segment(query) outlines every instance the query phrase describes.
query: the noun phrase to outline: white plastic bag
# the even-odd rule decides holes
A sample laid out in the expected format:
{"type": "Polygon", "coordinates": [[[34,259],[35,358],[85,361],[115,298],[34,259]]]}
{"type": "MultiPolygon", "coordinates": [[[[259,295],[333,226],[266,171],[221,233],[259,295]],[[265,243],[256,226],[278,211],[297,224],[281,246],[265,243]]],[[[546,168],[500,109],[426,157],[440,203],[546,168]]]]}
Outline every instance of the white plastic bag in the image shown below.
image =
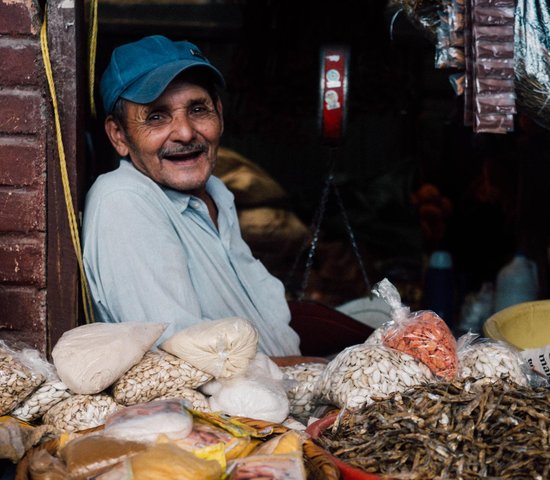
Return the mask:
{"type": "Polygon", "coordinates": [[[255,355],[257,350],[258,334],[250,322],[237,317],[232,317],[218,320],[205,321],[182,330],[171,337],[160,345],[161,349],[184,360],[198,369],[211,375],[216,378],[227,378],[244,372],[255,355]]]}
{"type": "Polygon", "coordinates": [[[258,352],[244,373],[227,379],[221,379],[209,388],[212,395],[209,400],[211,411],[222,411],[231,415],[248,417],[278,423],[282,422],[289,414],[290,405],[284,384],[283,373],[279,367],[263,353],[258,352]]]}
{"type": "Polygon", "coordinates": [[[52,350],[52,358],[58,374],[61,379],[74,393],[83,394],[93,394],[101,392],[121,377],[124,373],[141,360],[144,355],[160,337],[168,325],[161,323],[143,323],[127,322],[125,323],[96,323],[80,326],[65,332],[52,350]]]}
{"type": "Polygon", "coordinates": [[[171,400],[158,400],[123,408],[107,419],[103,433],[104,435],[120,439],[146,443],[154,443],[161,434],[173,440],[187,438],[193,427],[193,417],[187,409],[185,401],[173,399],[171,400]]]}

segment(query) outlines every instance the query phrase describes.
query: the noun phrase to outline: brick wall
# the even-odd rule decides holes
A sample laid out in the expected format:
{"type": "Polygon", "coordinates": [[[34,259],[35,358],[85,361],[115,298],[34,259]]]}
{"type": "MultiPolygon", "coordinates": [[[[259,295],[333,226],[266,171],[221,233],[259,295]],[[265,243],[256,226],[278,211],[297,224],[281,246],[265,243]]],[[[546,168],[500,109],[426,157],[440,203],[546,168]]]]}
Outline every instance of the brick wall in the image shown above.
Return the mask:
{"type": "Polygon", "coordinates": [[[46,350],[46,137],[49,110],[39,44],[40,15],[38,2],[31,0],[0,0],[0,339],[16,339],[42,351],[46,350]]]}

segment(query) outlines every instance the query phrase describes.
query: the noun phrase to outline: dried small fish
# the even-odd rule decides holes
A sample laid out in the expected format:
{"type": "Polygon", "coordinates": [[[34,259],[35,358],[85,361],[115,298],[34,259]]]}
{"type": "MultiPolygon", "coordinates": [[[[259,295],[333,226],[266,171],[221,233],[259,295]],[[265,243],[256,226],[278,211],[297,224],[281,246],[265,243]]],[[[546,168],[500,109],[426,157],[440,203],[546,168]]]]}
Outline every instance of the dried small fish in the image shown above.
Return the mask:
{"type": "Polygon", "coordinates": [[[531,388],[503,381],[472,386],[473,378],[464,381],[442,382],[418,386],[376,401],[357,411],[344,413],[337,424],[323,432],[316,441],[324,448],[350,465],[365,471],[396,479],[447,479],[470,480],[482,478],[517,479],[549,478],[550,466],[549,428],[550,424],[550,390],[543,388],[531,388]]]}

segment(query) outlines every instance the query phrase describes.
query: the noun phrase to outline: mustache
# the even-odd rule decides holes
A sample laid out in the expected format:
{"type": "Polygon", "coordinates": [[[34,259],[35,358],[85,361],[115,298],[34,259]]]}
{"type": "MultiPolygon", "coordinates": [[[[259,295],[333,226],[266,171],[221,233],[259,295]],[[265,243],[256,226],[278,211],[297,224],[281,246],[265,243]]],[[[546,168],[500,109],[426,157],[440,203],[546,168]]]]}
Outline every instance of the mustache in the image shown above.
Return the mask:
{"type": "Polygon", "coordinates": [[[162,147],[158,153],[159,157],[163,157],[175,155],[196,154],[201,154],[207,152],[208,148],[205,144],[199,143],[193,143],[195,144],[184,145],[180,145],[168,147],[162,147]]]}

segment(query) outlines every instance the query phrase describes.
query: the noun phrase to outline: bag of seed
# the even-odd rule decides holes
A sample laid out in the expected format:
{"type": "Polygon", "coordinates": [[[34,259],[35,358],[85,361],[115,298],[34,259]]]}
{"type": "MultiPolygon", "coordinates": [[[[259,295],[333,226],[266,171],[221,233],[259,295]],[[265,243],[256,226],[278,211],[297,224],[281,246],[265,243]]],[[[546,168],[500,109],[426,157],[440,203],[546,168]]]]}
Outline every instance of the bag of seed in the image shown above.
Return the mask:
{"type": "Polygon", "coordinates": [[[385,327],[382,337],[383,344],[387,346],[411,355],[427,365],[436,376],[451,380],[456,376],[458,369],[457,345],[456,340],[445,321],[434,312],[429,310],[422,310],[411,313],[409,307],[403,306],[397,288],[385,278],[373,288],[373,292],[381,297],[390,305],[392,319],[385,327]]]}
{"type": "Polygon", "coordinates": [[[25,349],[21,351],[21,356],[24,357],[24,363],[37,375],[44,377],[44,382],[27,397],[14,409],[10,413],[10,415],[24,421],[30,422],[38,419],[50,408],[57,403],[72,395],[68,388],[59,378],[53,364],[49,362],[41,352],[33,349],[25,349]]]}
{"type": "Polygon", "coordinates": [[[105,423],[106,419],[121,408],[111,397],[105,394],[86,395],[78,394],[70,397],[56,404],[52,407],[43,415],[42,420],[44,424],[51,425],[61,430],[72,432],[83,430],[96,427],[105,423]]]}
{"type": "Polygon", "coordinates": [[[297,419],[306,423],[316,406],[317,387],[318,381],[327,366],[325,363],[302,363],[290,366],[281,367],[288,397],[290,406],[290,414],[297,419]]]}
{"type": "Polygon", "coordinates": [[[384,398],[395,392],[401,392],[411,387],[435,381],[435,377],[427,366],[410,355],[383,345],[371,345],[363,343],[358,345],[348,347],[338,354],[325,368],[318,381],[317,388],[320,402],[351,410],[357,410],[373,402],[375,398],[384,398]]]}
{"type": "Polygon", "coordinates": [[[211,375],[199,370],[183,360],[164,351],[148,351],[137,364],[132,367],[115,382],[112,389],[113,397],[117,402],[127,406],[144,403],[163,396],[172,395],[180,389],[196,389],[212,379],[211,375]]]}
{"type": "Polygon", "coordinates": [[[528,375],[529,367],[517,349],[508,343],[487,338],[481,338],[478,334],[468,333],[461,336],[457,341],[459,362],[458,377],[462,379],[473,378],[491,381],[506,380],[524,386],[528,385],[528,375]]]}
{"type": "Polygon", "coordinates": [[[67,386],[57,378],[45,381],[35,391],[13,410],[10,413],[10,415],[24,421],[30,422],[38,419],[53,406],[72,395],[67,386]]]}
{"type": "Polygon", "coordinates": [[[10,412],[26,398],[40,385],[44,382],[45,378],[40,362],[36,362],[40,357],[40,353],[35,350],[26,348],[21,350],[16,350],[7,345],[4,341],[0,340],[0,415],[4,415],[10,412]]]}

